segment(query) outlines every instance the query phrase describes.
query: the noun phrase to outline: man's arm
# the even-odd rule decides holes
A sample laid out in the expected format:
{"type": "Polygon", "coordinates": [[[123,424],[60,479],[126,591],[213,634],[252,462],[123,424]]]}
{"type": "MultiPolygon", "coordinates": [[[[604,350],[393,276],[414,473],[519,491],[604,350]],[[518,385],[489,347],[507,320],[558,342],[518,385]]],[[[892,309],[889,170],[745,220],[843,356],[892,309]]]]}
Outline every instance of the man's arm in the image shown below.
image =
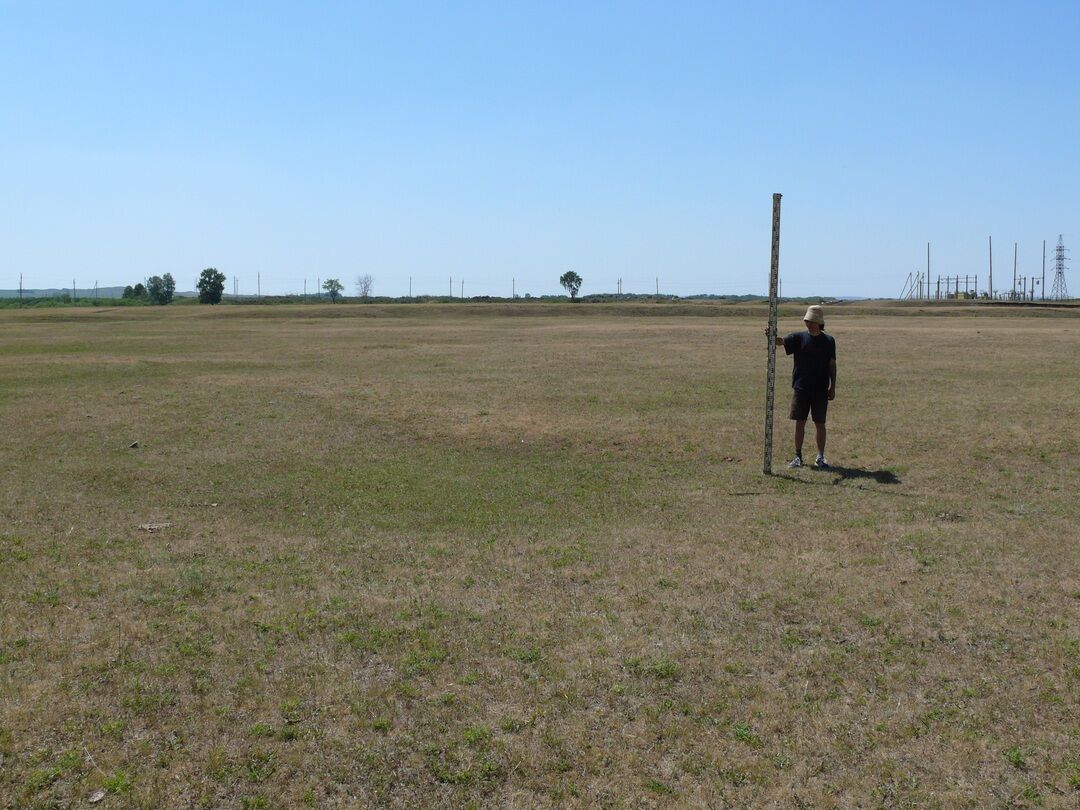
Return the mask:
{"type": "Polygon", "coordinates": [[[829,380],[828,399],[832,401],[835,397],[836,391],[836,386],[837,366],[835,358],[831,358],[829,362],[829,380]]]}

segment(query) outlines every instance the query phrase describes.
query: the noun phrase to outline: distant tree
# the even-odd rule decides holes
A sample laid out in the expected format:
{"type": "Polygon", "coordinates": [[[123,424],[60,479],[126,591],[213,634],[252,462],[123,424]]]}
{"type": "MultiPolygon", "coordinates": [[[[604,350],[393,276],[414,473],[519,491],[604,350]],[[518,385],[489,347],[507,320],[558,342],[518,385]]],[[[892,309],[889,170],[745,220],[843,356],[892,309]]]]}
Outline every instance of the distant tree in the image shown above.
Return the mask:
{"type": "Polygon", "coordinates": [[[146,288],[142,283],[138,283],[133,286],[128,284],[124,289],[121,298],[128,300],[145,300],[148,296],[146,288]]]}
{"type": "Polygon", "coordinates": [[[220,303],[225,286],[226,276],[215,268],[206,268],[201,273],[196,286],[200,303],[213,305],[220,303]]]}
{"type": "Polygon", "coordinates": [[[332,302],[336,302],[337,299],[345,289],[343,284],[337,279],[328,279],[322,283],[322,288],[329,295],[332,302]]]}
{"type": "Polygon", "coordinates": [[[560,277],[559,282],[569,293],[572,300],[576,298],[583,281],[581,277],[574,271],[568,271],[560,277]]]}
{"type": "Polygon", "coordinates": [[[370,274],[364,274],[357,277],[356,286],[357,293],[360,298],[367,299],[371,295],[374,279],[370,274]]]}
{"type": "Polygon", "coordinates": [[[147,294],[151,302],[155,304],[164,304],[164,281],[162,277],[158,276],[151,276],[147,282],[147,294]]]}
{"type": "Polygon", "coordinates": [[[149,279],[147,283],[147,293],[151,303],[161,305],[167,305],[172,301],[175,291],[175,282],[171,274],[165,272],[164,276],[154,276],[149,279]]]}

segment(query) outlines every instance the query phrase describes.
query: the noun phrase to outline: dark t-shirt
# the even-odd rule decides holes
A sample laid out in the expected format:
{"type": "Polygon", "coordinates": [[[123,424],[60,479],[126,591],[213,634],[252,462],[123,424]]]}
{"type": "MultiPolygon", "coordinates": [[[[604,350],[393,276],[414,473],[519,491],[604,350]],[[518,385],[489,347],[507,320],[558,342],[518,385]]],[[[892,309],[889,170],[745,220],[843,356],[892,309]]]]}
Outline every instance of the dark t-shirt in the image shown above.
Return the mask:
{"type": "Polygon", "coordinates": [[[836,356],[835,339],[822,331],[816,336],[812,336],[807,330],[800,333],[791,333],[784,338],[784,346],[786,354],[795,356],[792,379],[792,386],[795,390],[813,394],[825,393],[828,389],[830,360],[834,360],[836,356]]]}

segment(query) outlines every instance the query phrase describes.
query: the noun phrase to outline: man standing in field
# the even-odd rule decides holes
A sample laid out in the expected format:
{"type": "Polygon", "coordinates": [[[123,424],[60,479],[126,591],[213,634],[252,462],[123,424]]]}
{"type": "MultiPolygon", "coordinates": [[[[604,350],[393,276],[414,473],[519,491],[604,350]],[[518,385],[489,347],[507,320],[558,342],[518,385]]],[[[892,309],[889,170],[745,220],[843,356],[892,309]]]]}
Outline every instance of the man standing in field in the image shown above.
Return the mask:
{"type": "Polygon", "coordinates": [[[807,331],[792,333],[784,337],[776,336],[776,344],[784,346],[786,354],[794,357],[792,384],[793,392],[789,416],[795,423],[795,456],[788,466],[794,468],[803,467],[802,452],[807,416],[811,416],[815,427],[817,451],[815,467],[825,470],[829,465],[825,457],[826,435],[826,416],[829,402],[835,398],[837,366],[835,341],[833,337],[824,333],[825,320],[821,306],[813,305],[808,307],[803,320],[807,331]]]}

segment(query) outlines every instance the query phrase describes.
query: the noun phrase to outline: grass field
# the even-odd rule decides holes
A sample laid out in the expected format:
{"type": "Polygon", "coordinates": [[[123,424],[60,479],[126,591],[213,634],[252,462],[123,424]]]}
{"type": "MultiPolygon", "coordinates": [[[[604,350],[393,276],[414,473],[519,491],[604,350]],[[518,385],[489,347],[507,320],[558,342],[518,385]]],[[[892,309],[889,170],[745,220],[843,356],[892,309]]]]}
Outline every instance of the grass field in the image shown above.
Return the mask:
{"type": "MultiPolygon", "coordinates": [[[[80,807],[104,790],[99,807],[496,806],[1077,807],[1080,779],[1080,312],[969,311],[931,317],[855,306],[826,309],[839,349],[839,393],[830,415],[832,471],[786,470],[791,425],[779,417],[775,477],[760,474],[765,342],[761,307],[504,307],[342,306],[0,312],[0,411],[5,429],[0,567],[0,807],[80,807]]],[[[778,400],[783,411],[790,364],[780,353],[778,400]]],[[[791,308],[780,327],[795,330],[799,315],[791,308]]]]}

